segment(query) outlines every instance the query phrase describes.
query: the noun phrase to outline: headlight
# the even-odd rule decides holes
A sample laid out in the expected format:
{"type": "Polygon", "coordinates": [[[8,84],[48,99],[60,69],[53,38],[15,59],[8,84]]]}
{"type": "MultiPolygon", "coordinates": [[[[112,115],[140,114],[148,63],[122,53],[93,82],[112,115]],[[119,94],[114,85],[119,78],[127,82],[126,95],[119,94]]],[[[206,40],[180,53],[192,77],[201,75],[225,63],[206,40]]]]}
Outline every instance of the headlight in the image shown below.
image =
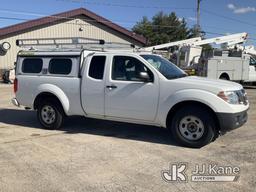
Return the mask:
{"type": "Polygon", "coordinates": [[[231,104],[240,104],[239,97],[235,91],[223,91],[219,92],[218,96],[227,102],[231,104]]]}

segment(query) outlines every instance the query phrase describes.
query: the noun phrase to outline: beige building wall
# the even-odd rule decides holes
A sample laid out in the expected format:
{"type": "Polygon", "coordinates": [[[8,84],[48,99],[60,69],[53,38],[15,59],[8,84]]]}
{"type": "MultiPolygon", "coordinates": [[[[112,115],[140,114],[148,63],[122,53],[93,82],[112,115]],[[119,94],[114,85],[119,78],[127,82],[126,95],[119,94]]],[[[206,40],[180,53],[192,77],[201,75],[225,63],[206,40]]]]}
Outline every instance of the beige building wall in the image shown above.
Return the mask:
{"type": "Polygon", "coordinates": [[[16,46],[16,39],[23,39],[46,38],[69,37],[83,37],[90,38],[103,39],[106,41],[125,43],[133,43],[138,45],[138,41],[137,43],[125,36],[115,31],[104,26],[86,19],[85,17],[79,17],[81,18],[74,19],[51,25],[30,31],[24,32],[25,33],[15,35],[4,39],[0,39],[0,43],[7,42],[11,43],[11,47],[8,51],[5,56],[0,56],[0,72],[4,69],[9,69],[14,67],[14,62],[16,61],[16,57],[17,53],[20,49],[20,48],[16,46]],[[78,29],[82,27],[82,31],[78,29]]]}

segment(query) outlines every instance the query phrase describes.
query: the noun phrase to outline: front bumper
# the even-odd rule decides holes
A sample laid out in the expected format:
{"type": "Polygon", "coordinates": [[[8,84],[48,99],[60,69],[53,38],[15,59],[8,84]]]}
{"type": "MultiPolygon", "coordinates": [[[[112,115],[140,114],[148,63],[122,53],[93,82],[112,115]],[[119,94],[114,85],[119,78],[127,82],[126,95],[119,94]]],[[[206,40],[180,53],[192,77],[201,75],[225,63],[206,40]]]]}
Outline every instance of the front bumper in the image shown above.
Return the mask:
{"type": "Polygon", "coordinates": [[[11,101],[13,105],[14,105],[18,107],[20,106],[20,105],[16,98],[13,98],[11,101]]]}
{"type": "Polygon", "coordinates": [[[246,110],[241,112],[235,113],[217,113],[217,117],[219,121],[220,129],[221,132],[226,132],[240,127],[246,123],[248,118],[248,117],[247,113],[248,109],[246,110]]]}

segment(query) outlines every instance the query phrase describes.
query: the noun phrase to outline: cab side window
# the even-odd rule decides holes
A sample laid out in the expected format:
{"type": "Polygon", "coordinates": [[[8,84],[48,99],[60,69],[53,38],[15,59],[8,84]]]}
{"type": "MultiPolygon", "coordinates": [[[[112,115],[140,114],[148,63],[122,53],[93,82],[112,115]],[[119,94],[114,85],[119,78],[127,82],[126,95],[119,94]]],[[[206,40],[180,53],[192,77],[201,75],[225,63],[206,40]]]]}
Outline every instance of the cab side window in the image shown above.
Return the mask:
{"type": "Polygon", "coordinates": [[[140,77],[140,73],[142,72],[146,72],[149,74],[150,80],[152,83],[153,81],[153,73],[139,60],[135,58],[127,56],[114,56],[113,60],[112,69],[112,78],[113,80],[130,81],[142,81],[140,77]]]}
{"type": "Polygon", "coordinates": [[[89,71],[89,76],[95,79],[102,80],[104,75],[104,70],[105,66],[106,56],[93,56],[93,57],[90,64],[89,71]]]}

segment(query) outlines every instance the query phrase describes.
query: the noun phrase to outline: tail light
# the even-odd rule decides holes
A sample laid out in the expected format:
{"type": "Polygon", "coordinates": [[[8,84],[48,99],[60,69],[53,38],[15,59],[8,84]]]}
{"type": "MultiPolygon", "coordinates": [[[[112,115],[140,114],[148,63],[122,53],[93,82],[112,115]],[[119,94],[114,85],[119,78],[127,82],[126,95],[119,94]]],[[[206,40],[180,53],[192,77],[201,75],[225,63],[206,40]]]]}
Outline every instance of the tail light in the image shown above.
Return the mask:
{"type": "Polygon", "coordinates": [[[18,89],[18,80],[19,79],[15,78],[14,83],[14,93],[16,93],[18,89]]]}

